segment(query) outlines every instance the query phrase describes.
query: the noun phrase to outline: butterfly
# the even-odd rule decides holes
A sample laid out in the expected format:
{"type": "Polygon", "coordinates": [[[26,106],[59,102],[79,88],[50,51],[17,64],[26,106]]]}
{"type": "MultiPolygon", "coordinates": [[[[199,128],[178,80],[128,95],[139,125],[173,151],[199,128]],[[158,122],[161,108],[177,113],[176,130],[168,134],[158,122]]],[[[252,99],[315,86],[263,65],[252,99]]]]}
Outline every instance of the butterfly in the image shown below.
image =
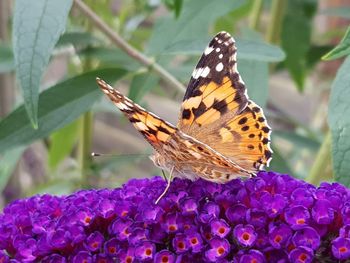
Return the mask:
{"type": "Polygon", "coordinates": [[[170,172],[170,175],[166,189],[157,201],[166,193],[172,177],[187,178],[193,180],[200,178],[217,183],[224,183],[239,177],[248,178],[254,176],[256,172],[269,165],[272,155],[272,151],[270,147],[270,136],[271,130],[267,122],[262,109],[248,97],[245,85],[237,69],[237,62],[236,58],[237,50],[234,39],[226,32],[220,32],[210,41],[193,72],[182,102],[178,124],[175,126],[146,110],[125,96],[101,79],[97,78],[97,82],[101,89],[109,98],[126,116],[129,120],[151,145],[155,150],[151,158],[155,165],[170,172]]]}

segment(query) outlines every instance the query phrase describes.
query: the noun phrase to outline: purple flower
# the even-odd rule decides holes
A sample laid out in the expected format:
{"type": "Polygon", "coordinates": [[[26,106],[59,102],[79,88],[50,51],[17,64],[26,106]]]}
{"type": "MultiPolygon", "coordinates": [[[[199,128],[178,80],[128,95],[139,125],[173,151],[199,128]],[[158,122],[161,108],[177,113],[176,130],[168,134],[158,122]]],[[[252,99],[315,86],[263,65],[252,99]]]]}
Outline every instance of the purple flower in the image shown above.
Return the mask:
{"type": "Polygon", "coordinates": [[[239,263],[246,263],[259,262],[263,263],[266,262],[265,255],[264,257],[263,253],[257,250],[249,250],[243,254],[239,259],[239,263]]]}
{"type": "Polygon", "coordinates": [[[279,249],[285,246],[287,242],[290,238],[292,234],[292,230],[291,229],[288,225],[284,224],[282,224],[277,226],[273,225],[270,229],[268,234],[270,243],[274,248],[279,249]]]}
{"type": "Polygon", "coordinates": [[[228,254],[230,250],[230,246],[229,242],[225,239],[220,239],[222,238],[215,237],[209,241],[210,249],[205,252],[205,256],[208,261],[211,262],[215,262],[219,260],[224,258],[228,254]]]}
{"type": "Polygon", "coordinates": [[[138,244],[138,245],[135,250],[135,255],[137,259],[142,261],[151,260],[153,259],[153,257],[155,250],[156,250],[155,245],[150,242],[145,242],[138,244]]]}
{"type": "Polygon", "coordinates": [[[104,237],[103,236],[100,232],[96,231],[95,231],[87,237],[86,243],[86,247],[88,250],[93,252],[99,250],[102,245],[104,241],[104,237]]]}
{"type": "Polygon", "coordinates": [[[226,237],[230,231],[230,227],[223,219],[219,220],[217,219],[213,219],[210,223],[211,231],[212,235],[221,237],[222,238],[226,237]]]}
{"type": "Polygon", "coordinates": [[[176,252],[180,254],[185,252],[189,250],[190,246],[187,238],[185,234],[181,234],[180,233],[176,234],[173,240],[173,246],[176,252]]]}
{"type": "Polygon", "coordinates": [[[314,253],[313,250],[307,247],[303,247],[301,246],[292,250],[289,255],[289,258],[291,262],[300,263],[310,263],[312,262],[314,257],[314,253]]]}
{"type": "Polygon", "coordinates": [[[197,232],[192,229],[191,229],[187,231],[186,230],[186,235],[190,246],[192,250],[192,253],[197,253],[201,251],[203,247],[203,241],[201,235],[197,232]]]}
{"type": "Polygon", "coordinates": [[[251,225],[247,225],[239,224],[234,228],[233,233],[234,237],[241,245],[246,246],[252,246],[252,245],[255,241],[257,237],[257,235],[253,226],[251,225]]]}
{"type": "Polygon", "coordinates": [[[335,258],[340,259],[349,259],[350,257],[350,239],[348,238],[338,237],[332,241],[332,252],[335,258]]]}
{"type": "Polygon", "coordinates": [[[158,177],[147,179],[133,179],[118,189],[82,190],[67,196],[58,197],[49,195],[35,196],[15,201],[5,207],[0,217],[0,262],[42,262],[46,263],[83,262],[171,262],[175,263],[188,262],[232,262],[236,263],[255,262],[313,262],[350,260],[350,190],[337,183],[322,183],[319,188],[292,177],[271,172],[261,172],[255,177],[244,181],[237,179],[224,184],[217,184],[202,180],[192,181],[175,178],[171,185],[169,191],[157,205],[154,203],[165,187],[165,181],[158,177]]]}
{"type": "Polygon", "coordinates": [[[320,237],[316,230],[311,227],[305,227],[305,228],[298,230],[297,230],[292,239],[293,243],[296,247],[303,246],[308,247],[316,251],[320,244],[320,237]]]}
{"type": "Polygon", "coordinates": [[[163,250],[159,252],[155,255],[154,263],[175,263],[176,258],[174,254],[171,252],[167,250],[163,250]]]}
{"type": "Polygon", "coordinates": [[[315,221],[319,224],[330,224],[334,219],[334,210],[331,205],[331,204],[328,200],[324,199],[320,199],[322,200],[317,200],[312,209],[312,216],[315,221]]]}
{"type": "Polygon", "coordinates": [[[310,213],[306,207],[299,205],[297,205],[290,208],[288,208],[285,212],[285,218],[288,224],[289,223],[293,229],[299,229],[304,227],[308,225],[310,217],[310,213]]]}

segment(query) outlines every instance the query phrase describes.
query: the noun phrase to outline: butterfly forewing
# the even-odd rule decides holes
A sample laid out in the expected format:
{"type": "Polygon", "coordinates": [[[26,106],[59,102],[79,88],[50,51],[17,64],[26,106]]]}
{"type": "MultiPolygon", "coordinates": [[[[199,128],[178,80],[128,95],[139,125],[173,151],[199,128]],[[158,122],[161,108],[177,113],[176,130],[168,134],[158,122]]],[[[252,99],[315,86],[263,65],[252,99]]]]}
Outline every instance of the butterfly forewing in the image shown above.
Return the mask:
{"type": "Polygon", "coordinates": [[[181,108],[178,128],[187,134],[210,146],[246,170],[253,172],[260,169],[269,162],[272,152],[270,148],[270,130],[267,124],[261,108],[253,102],[249,100],[244,83],[237,69],[236,55],[237,51],[233,38],[227,32],[220,32],[214,37],[205,50],[194,71],[190,80],[181,108]]]}

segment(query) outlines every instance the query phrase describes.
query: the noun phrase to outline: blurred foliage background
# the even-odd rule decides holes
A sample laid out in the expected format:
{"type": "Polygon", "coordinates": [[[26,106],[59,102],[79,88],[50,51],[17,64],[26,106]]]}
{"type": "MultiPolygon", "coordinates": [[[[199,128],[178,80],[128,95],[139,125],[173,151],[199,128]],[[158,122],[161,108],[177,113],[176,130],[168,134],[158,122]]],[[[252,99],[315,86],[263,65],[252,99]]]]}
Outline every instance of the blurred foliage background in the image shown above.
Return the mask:
{"type": "Polygon", "coordinates": [[[314,0],[140,0],[66,0],[0,0],[0,177],[1,207],[13,199],[38,193],[66,194],[80,188],[118,187],[129,178],[142,177],[162,174],[147,157],[152,149],[112,104],[105,99],[95,82],[96,76],[105,79],[138,103],[176,125],[182,96],[193,69],[208,42],[217,32],[225,30],[235,37],[238,48],[238,68],[248,88],[248,95],[263,107],[273,131],[272,135],[273,159],[269,169],[289,174],[316,184],[323,180],[337,180],[349,186],[350,180],[350,59],[346,58],[350,52],[350,35],[349,31],[350,5],[348,1],[314,0]],[[105,153],[107,155],[91,158],[91,152],[105,153]]]}

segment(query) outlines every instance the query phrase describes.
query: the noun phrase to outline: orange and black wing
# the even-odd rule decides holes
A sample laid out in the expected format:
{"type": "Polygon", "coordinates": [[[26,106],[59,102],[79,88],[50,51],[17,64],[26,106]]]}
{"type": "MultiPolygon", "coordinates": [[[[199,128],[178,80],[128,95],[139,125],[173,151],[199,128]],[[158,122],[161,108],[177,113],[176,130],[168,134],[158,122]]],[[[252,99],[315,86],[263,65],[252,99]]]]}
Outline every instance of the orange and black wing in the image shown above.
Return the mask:
{"type": "Polygon", "coordinates": [[[266,122],[262,109],[248,98],[246,87],[237,69],[237,62],[236,58],[237,50],[233,39],[227,32],[219,32],[211,41],[205,50],[196,67],[192,74],[181,108],[179,121],[177,126],[180,130],[189,135],[208,145],[223,155],[229,158],[243,168],[253,172],[261,168],[268,163],[271,158],[270,139],[270,129],[266,122]]]}
{"type": "Polygon", "coordinates": [[[110,99],[125,115],[134,126],[156,150],[161,151],[162,149],[162,145],[170,139],[172,134],[174,134],[177,130],[177,128],[152,113],[147,111],[143,108],[122,94],[118,91],[112,88],[111,86],[101,79],[97,78],[97,82],[100,87],[103,91],[110,99]]]}

